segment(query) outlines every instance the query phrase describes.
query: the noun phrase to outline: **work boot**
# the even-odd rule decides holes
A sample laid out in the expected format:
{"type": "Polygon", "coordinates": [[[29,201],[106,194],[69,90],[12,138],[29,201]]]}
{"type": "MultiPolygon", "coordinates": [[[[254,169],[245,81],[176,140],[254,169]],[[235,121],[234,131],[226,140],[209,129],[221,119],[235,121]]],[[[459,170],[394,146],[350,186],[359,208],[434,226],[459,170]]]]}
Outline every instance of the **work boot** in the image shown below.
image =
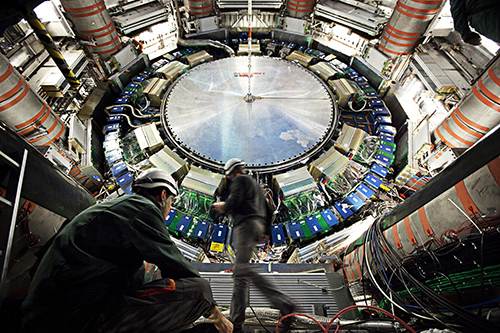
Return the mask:
{"type": "MultiPolygon", "coordinates": [[[[292,330],[291,329],[292,325],[294,321],[294,317],[293,316],[286,318],[281,321],[281,327],[278,328],[279,333],[287,333],[292,330]]],[[[282,317],[289,314],[294,313],[296,313],[296,307],[297,306],[293,305],[287,310],[285,314],[284,311],[280,311],[282,317]]]]}

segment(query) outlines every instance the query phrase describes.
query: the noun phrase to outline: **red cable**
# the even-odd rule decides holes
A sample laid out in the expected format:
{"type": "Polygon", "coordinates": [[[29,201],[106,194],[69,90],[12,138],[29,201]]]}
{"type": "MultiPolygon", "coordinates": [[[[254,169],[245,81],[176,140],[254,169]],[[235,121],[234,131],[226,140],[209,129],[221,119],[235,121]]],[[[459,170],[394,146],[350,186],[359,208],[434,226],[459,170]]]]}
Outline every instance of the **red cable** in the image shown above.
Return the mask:
{"type": "Polygon", "coordinates": [[[320,326],[324,333],[325,331],[326,333],[324,326],[315,319],[308,315],[300,313],[291,313],[280,318],[276,325],[276,333],[278,333],[278,326],[281,321],[292,316],[303,316],[308,318],[312,320],[320,326]]]}

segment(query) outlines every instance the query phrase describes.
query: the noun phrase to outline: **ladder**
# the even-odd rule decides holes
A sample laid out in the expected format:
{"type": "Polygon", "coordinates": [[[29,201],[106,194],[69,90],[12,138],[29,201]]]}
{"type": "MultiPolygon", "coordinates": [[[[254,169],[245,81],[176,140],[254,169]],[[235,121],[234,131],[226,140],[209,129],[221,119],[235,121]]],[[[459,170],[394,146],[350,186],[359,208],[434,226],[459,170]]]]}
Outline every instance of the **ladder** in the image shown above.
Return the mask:
{"type": "Polygon", "coordinates": [[[4,297],[6,280],[14,234],[16,225],[17,215],[23,182],[28,152],[25,148],[18,162],[0,150],[0,169],[5,176],[6,174],[6,179],[0,179],[0,181],[4,181],[5,190],[4,195],[0,195],[0,310],[4,297]]]}

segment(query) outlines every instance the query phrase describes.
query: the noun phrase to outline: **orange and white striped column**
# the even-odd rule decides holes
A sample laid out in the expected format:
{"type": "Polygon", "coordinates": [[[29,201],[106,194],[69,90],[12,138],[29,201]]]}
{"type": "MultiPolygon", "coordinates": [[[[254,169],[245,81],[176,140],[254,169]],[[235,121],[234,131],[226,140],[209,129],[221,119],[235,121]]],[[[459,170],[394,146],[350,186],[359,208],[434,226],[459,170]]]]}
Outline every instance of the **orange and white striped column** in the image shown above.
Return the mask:
{"type": "Polygon", "coordinates": [[[59,118],[43,100],[31,89],[29,84],[19,72],[13,67],[5,56],[0,54],[0,119],[8,126],[19,135],[35,146],[48,146],[63,136],[65,127],[59,118]]]}
{"type": "Polygon", "coordinates": [[[455,107],[449,115],[434,131],[435,136],[451,148],[469,148],[477,141],[483,137],[488,131],[500,123],[500,60],[497,60],[481,77],[474,85],[471,92],[455,107]]]}
{"type": "Polygon", "coordinates": [[[379,43],[378,48],[388,56],[393,57],[411,54],[422,38],[424,33],[431,21],[435,16],[445,1],[443,0],[399,0],[389,21],[385,28],[379,43]]]}
{"type": "Polygon", "coordinates": [[[103,60],[108,60],[112,54],[119,50],[122,46],[122,44],[113,22],[110,17],[103,0],[61,0],[62,7],[75,25],[76,33],[82,40],[86,41],[85,45],[90,53],[97,54],[103,60]]]}

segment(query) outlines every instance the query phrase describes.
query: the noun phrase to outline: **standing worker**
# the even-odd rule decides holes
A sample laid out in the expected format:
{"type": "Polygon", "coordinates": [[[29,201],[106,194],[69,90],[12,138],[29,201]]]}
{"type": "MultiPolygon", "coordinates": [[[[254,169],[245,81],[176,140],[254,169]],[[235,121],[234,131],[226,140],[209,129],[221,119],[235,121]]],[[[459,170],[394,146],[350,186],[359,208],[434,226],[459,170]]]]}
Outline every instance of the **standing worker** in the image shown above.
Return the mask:
{"type": "Polygon", "coordinates": [[[182,255],[170,238],[164,221],[171,208],[172,199],[178,194],[177,185],[169,173],[159,169],[150,169],[141,173],[133,183],[132,189],[135,194],[127,195],[95,205],[83,211],[64,227],[54,238],[36,270],[24,306],[23,330],[27,332],[161,332],[177,333],[185,329],[202,315],[208,317],[216,327],[208,325],[208,332],[216,329],[221,333],[232,333],[232,323],[222,315],[213,300],[210,285],[182,255]],[[156,265],[161,271],[163,279],[152,281],[145,269],[145,261],[156,265]]]}
{"type": "MultiPolygon", "coordinates": [[[[234,333],[243,332],[243,326],[245,319],[245,311],[248,304],[250,280],[269,300],[273,305],[281,311],[282,315],[293,313],[296,307],[293,301],[285,294],[269,279],[263,275],[259,274],[250,263],[252,252],[257,242],[261,240],[266,231],[265,227],[268,214],[267,204],[262,190],[255,180],[247,174],[244,168],[245,164],[241,159],[233,158],[228,161],[224,167],[226,178],[231,182],[229,186],[229,196],[226,202],[220,202],[212,204],[216,210],[223,213],[227,212],[233,214],[234,235],[235,239],[233,244],[235,249],[236,259],[233,271],[233,278],[234,282],[230,313],[230,320],[234,325],[234,333]]],[[[283,320],[284,331],[288,331],[291,320],[283,320]]]]}

